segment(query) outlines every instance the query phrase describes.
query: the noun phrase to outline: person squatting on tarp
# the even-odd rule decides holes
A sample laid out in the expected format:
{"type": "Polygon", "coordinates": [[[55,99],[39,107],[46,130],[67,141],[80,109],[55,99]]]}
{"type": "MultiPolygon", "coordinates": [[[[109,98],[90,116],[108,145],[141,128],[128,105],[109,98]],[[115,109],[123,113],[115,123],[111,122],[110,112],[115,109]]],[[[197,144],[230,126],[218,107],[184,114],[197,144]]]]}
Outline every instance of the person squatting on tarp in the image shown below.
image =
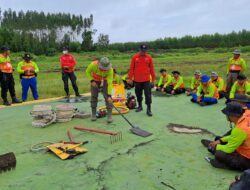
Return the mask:
{"type": "Polygon", "coordinates": [[[119,84],[118,85],[122,84],[122,81],[120,75],[118,74],[117,73],[116,69],[113,69],[113,82],[111,83],[115,84],[119,84]]]}
{"type": "Polygon", "coordinates": [[[112,97],[111,99],[112,92],[113,72],[112,65],[109,60],[108,58],[104,57],[99,60],[94,61],[88,65],[86,72],[87,76],[90,81],[91,89],[91,103],[92,115],[91,119],[92,121],[96,121],[96,114],[97,110],[98,96],[99,92],[103,93],[105,99],[107,111],[107,122],[110,123],[113,121],[112,116],[112,97]]]}
{"type": "Polygon", "coordinates": [[[244,94],[248,96],[249,96],[250,90],[250,83],[248,81],[246,76],[242,74],[239,74],[237,78],[237,81],[235,81],[231,89],[229,98],[231,99],[234,98],[236,94],[244,94]]]}
{"type": "Polygon", "coordinates": [[[166,69],[160,69],[160,71],[161,75],[159,80],[156,86],[156,91],[160,91],[164,92],[164,88],[170,84],[171,82],[171,75],[168,74],[166,69]]]}
{"type": "Polygon", "coordinates": [[[239,73],[244,73],[246,69],[246,64],[245,60],[240,57],[241,55],[241,54],[240,50],[236,49],[235,49],[233,53],[233,57],[229,59],[227,67],[227,70],[226,89],[227,94],[229,94],[232,86],[237,79],[239,73]]]}
{"type": "Polygon", "coordinates": [[[223,98],[224,96],[225,98],[226,91],[225,84],[223,78],[219,76],[217,72],[212,72],[211,75],[211,80],[214,85],[215,83],[216,88],[217,87],[219,95],[219,99],[223,98]]]}
{"type": "Polygon", "coordinates": [[[60,59],[60,63],[62,71],[62,79],[64,83],[64,89],[66,93],[67,98],[68,97],[70,96],[68,83],[68,79],[70,79],[73,88],[76,96],[80,96],[78,88],[76,81],[77,81],[77,78],[74,72],[75,70],[76,62],[74,56],[73,57],[70,53],[69,55],[69,48],[67,47],[63,47],[63,55],[61,55],[60,59]]]}
{"type": "Polygon", "coordinates": [[[143,45],[140,46],[140,51],[132,57],[129,73],[129,79],[126,81],[130,84],[132,84],[134,80],[135,88],[135,93],[137,98],[138,104],[138,108],[137,106],[136,112],[140,112],[143,110],[142,103],[143,98],[142,96],[143,90],[144,92],[145,98],[145,102],[147,106],[147,112],[146,112],[148,116],[152,116],[151,107],[152,99],[151,92],[151,88],[154,84],[155,79],[155,75],[154,66],[152,58],[149,54],[145,53],[147,52],[147,46],[143,44],[143,45]],[[151,83],[150,81],[150,76],[152,81],[151,83]]]}
{"type": "MultiPolygon", "coordinates": [[[[250,98],[243,94],[236,94],[234,98],[229,101],[234,102],[241,104],[243,109],[245,110],[244,114],[245,114],[249,113],[250,105],[250,98]]],[[[230,123],[230,130],[225,133],[224,135],[220,136],[216,136],[214,140],[215,141],[216,141],[222,138],[231,134],[232,128],[232,123],[230,123]]],[[[201,142],[205,147],[208,147],[210,143],[214,142],[213,141],[206,139],[202,139],[201,142]]]]}
{"type": "Polygon", "coordinates": [[[198,87],[197,92],[196,94],[192,94],[192,97],[191,102],[197,103],[201,106],[212,105],[212,104],[216,104],[219,97],[219,95],[217,87],[210,81],[210,77],[206,75],[203,75],[201,78],[201,85],[198,87]]]}
{"type": "Polygon", "coordinates": [[[13,104],[18,103],[22,103],[16,97],[15,88],[15,84],[13,76],[13,69],[9,55],[10,55],[10,49],[7,47],[3,46],[1,49],[0,60],[0,74],[1,92],[1,96],[3,100],[3,105],[9,106],[12,104],[8,101],[7,96],[7,92],[9,91],[12,101],[13,104]]]}
{"type": "Polygon", "coordinates": [[[202,73],[198,70],[197,69],[194,73],[194,75],[191,79],[190,88],[186,88],[186,95],[189,96],[197,92],[197,90],[201,83],[201,77],[202,73]]]}
{"type": "Polygon", "coordinates": [[[174,95],[177,94],[185,93],[185,87],[184,83],[183,78],[180,73],[179,71],[173,71],[172,73],[173,77],[172,75],[170,83],[166,84],[165,85],[165,90],[164,90],[166,93],[174,95]]]}
{"type": "Polygon", "coordinates": [[[220,168],[236,170],[242,171],[250,168],[250,111],[243,109],[241,104],[234,102],[230,102],[221,112],[226,115],[228,121],[236,125],[232,130],[230,135],[221,138],[216,141],[211,142],[208,146],[208,150],[215,155],[215,159],[208,158],[208,160],[213,167],[220,168]]]}
{"type": "Polygon", "coordinates": [[[22,86],[22,101],[26,102],[29,88],[31,88],[32,93],[34,100],[36,100],[38,99],[37,82],[37,74],[39,71],[39,69],[37,65],[32,59],[31,55],[29,53],[25,53],[23,57],[23,61],[19,62],[18,64],[17,71],[20,75],[21,82],[22,86]]]}

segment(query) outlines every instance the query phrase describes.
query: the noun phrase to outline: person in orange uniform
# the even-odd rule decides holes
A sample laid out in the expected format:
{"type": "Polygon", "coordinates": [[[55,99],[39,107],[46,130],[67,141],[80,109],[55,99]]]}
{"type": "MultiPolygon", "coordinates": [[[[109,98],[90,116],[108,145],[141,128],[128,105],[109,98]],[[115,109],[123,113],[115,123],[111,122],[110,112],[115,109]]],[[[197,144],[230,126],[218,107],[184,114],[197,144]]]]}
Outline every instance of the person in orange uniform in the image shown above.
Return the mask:
{"type": "Polygon", "coordinates": [[[177,94],[185,93],[185,87],[183,79],[179,71],[173,71],[172,74],[173,75],[169,86],[166,87],[165,90],[166,93],[174,95],[177,94]]]}
{"type": "Polygon", "coordinates": [[[216,88],[217,87],[219,95],[219,99],[223,98],[224,96],[225,98],[225,90],[226,90],[223,78],[219,76],[217,72],[212,72],[211,75],[211,80],[214,85],[215,83],[216,88]]]}
{"type": "Polygon", "coordinates": [[[74,72],[75,70],[76,62],[74,56],[73,57],[70,53],[69,55],[69,48],[67,47],[63,47],[63,55],[61,55],[60,59],[60,63],[62,71],[62,79],[64,83],[64,89],[66,93],[67,98],[68,97],[70,96],[69,92],[68,79],[70,79],[72,84],[73,90],[74,88],[75,94],[76,96],[80,96],[78,88],[76,81],[77,81],[77,78],[74,72]]]}
{"type": "Polygon", "coordinates": [[[241,55],[241,51],[237,49],[235,49],[233,53],[233,57],[229,59],[228,63],[227,68],[226,91],[229,95],[232,86],[237,79],[239,73],[245,74],[244,73],[246,69],[246,64],[245,60],[240,57],[241,55]]]}
{"type": "Polygon", "coordinates": [[[17,70],[20,75],[22,87],[22,100],[26,102],[29,88],[31,88],[32,93],[34,100],[36,100],[38,99],[37,82],[37,77],[36,79],[37,74],[39,71],[39,69],[36,63],[32,61],[32,58],[30,54],[29,53],[25,53],[23,57],[23,61],[19,62],[18,65],[17,70]]]}
{"type": "Polygon", "coordinates": [[[129,73],[129,80],[128,78],[127,82],[132,85],[134,80],[135,88],[135,92],[139,106],[136,108],[136,112],[140,112],[143,110],[142,103],[143,98],[142,94],[144,90],[145,98],[145,102],[147,106],[147,112],[146,112],[148,116],[152,116],[151,107],[152,100],[151,91],[151,87],[153,86],[155,79],[155,75],[154,66],[152,58],[149,54],[145,53],[147,52],[147,46],[143,43],[140,47],[140,51],[132,57],[129,73]],[[151,76],[151,80],[150,82],[150,78],[151,76]]]}
{"type": "Polygon", "coordinates": [[[4,47],[1,48],[0,61],[0,73],[1,91],[1,96],[3,100],[3,104],[7,106],[9,106],[12,104],[8,101],[7,96],[7,95],[8,90],[10,94],[12,99],[12,103],[22,103],[16,97],[15,88],[15,84],[13,76],[13,67],[12,67],[9,55],[10,54],[10,50],[9,48],[4,46],[4,47]]]}
{"type": "Polygon", "coordinates": [[[236,170],[243,170],[250,169],[250,114],[244,114],[244,110],[241,104],[233,102],[227,104],[226,108],[222,109],[222,113],[226,115],[228,121],[235,124],[235,126],[232,130],[230,135],[220,138],[220,139],[209,144],[208,149],[211,152],[215,154],[215,159],[207,158],[207,159],[213,167],[220,168],[236,170]]]}

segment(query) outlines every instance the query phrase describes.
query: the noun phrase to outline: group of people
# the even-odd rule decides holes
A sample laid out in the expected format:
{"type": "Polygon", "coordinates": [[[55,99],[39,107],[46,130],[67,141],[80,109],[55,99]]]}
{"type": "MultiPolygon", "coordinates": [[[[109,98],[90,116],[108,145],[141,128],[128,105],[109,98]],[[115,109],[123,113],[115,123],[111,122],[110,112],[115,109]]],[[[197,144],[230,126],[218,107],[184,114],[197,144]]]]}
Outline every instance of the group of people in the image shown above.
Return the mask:
{"type": "MultiPolygon", "coordinates": [[[[173,71],[170,76],[165,68],[160,70],[161,75],[157,84],[155,86],[155,81],[156,77],[152,57],[147,52],[147,46],[143,44],[139,47],[139,52],[135,54],[132,58],[129,69],[127,74],[120,78],[110,61],[106,56],[100,59],[96,59],[87,66],[86,73],[87,77],[90,83],[91,99],[92,121],[96,121],[97,106],[99,93],[102,93],[105,99],[107,111],[107,123],[113,122],[112,115],[113,102],[112,97],[112,85],[124,83],[126,89],[130,89],[134,87],[138,106],[135,111],[139,112],[143,111],[143,91],[145,97],[146,113],[150,118],[153,114],[151,109],[152,99],[151,91],[153,86],[158,91],[174,95],[184,93],[192,97],[190,101],[198,103],[202,106],[217,103],[218,99],[225,97],[227,105],[222,111],[226,116],[229,122],[236,126],[222,136],[218,137],[213,141],[203,139],[202,144],[207,147],[209,151],[215,155],[215,159],[206,158],[214,167],[223,168],[228,168],[240,170],[244,170],[250,168],[250,113],[249,109],[250,101],[249,97],[250,93],[250,84],[244,74],[246,67],[246,63],[240,56],[240,50],[233,51],[234,56],[228,61],[227,76],[227,80],[226,85],[223,79],[217,72],[212,72],[210,76],[204,75],[199,71],[195,71],[190,84],[190,88],[185,88],[183,78],[179,71],[173,71]]],[[[20,75],[22,87],[22,101],[26,101],[29,87],[31,88],[34,99],[38,99],[37,85],[36,77],[39,71],[37,64],[32,59],[31,55],[27,53],[23,55],[23,61],[18,63],[17,71],[20,75]]],[[[0,57],[0,68],[1,94],[4,105],[11,105],[7,98],[7,92],[9,91],[12,99],[12,103],[21,103],[16,97],[14,85],[13,70],[9,56],[9,49],[6,47],[2,47],[0,57]]],[[[62,71],[62,79],[64,83],[64,88],[67,98],[70,95],[68,81],[70,79],[76,96],[80,96],[77,84],[76,82],[77,78],[74,72],[76,63],[75,59],[69,52],[68,48],[64,46],[63,53],[60,58],[60,63],[62,71]]]]}

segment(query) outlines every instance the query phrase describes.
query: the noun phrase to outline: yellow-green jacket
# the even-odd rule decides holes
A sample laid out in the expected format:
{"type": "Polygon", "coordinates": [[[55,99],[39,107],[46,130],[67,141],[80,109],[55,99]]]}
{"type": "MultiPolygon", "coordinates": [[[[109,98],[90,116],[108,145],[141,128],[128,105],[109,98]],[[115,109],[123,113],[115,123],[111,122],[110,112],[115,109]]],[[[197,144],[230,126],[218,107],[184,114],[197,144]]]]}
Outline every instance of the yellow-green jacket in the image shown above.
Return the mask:
{"type": "Polygon", "coordinates": [[[108,88],[108,95],[110,95],[112,94],[112,90],[113,74],[113,69],[111,68],[107,71],[101,71],[98,66],[98,62],[97,61],[93,61],[95,62],[90,63],[87,68],[86,70],[86,74],[89,80],[92,81],[90,80],[98,81],[107,80],[108,88]]]}
{"type": "Polygon", "coordinates": [[[114,74],[113,79],[113,84],[122,84],[122,81],[120,75],[116,74],[114,74]]]}
{"type": "Polygon", "coordinates": [[[162,74],[158,82],[158,86],[164,85],[163,86],[164,88],[170,84],[171,82],[171,75],[166,74],[168,75],[164,76],[162,76],[162,74]]]}
{"type": "Polygon", "coordinates": [[[184,88],[185,87],[183,79],[180,75],[176,80],[173,76],[171,79],[171,84],[169,85],[173,85],[174,88],[172,89],[175,90],[179,88],[184,88]]]}
{"type": "Polygon", "coordinates": [[[193,76],[191,80],[191,83],[190,88],[193,90],[198,88],[199,87],[201,83],[200,79],[195,79],[197,78],[193,76]]]}
{"type": "Polygon", "coordinates": [[[246,63],[244,59],[240,58],[239,58],[235,60],[234,58],[230,58],[228,62],[227,71],[227,75],[229,72],[230,71],[239,71],[243,73],[245,72],[246,68],[246,63]]]}
{"type": "Polygon", "coordinates": [[[219,95],[217,87],[211,82],[210,81],[207,87],[204,87],[202,84],[198,87],[197,92],[198,93],[196,93],[199,98],[201,96],[201,92],[205,93],[204,94],[204,97],[214,98],[218,99],[219,97],[219,95]]]}
{"type": "Polygon", "coordinates": [[[233,85],[231,89],[229,98],[234,98],[235,94],[242,94],[249,95],[246,93],[250,92],[250,83],[248,81],[244,81],[246,82],[241,86],[241,84],[240,86],[237,80],[233,85]]]}
{"type": "Polygon", "coordinates": [[[220,77],[219,77],[215,80],[211,80],[214,85],[215,83],[215,85],[218,89],[219,93],[221,91],[225,91],[225,87],[224,80],[220,77]]]}
{"type": "Polygon", "coordinates": [[[31,61],[28,63],[24,61],[22,61],[18,63],[17,70],[18,73],[23,74],[26,72],[24,71],[34,70],[35,73],[38,73],[39,71],[39,69],[36,63],[32,61],[31,61]]]}

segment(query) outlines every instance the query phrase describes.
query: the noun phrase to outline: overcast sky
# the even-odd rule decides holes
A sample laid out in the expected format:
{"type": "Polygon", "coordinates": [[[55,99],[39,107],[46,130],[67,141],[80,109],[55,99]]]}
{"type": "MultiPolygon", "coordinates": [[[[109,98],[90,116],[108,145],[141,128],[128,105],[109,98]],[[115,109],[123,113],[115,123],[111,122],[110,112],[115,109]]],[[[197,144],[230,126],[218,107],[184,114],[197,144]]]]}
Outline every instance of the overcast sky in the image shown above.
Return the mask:
{"type": "Polygon", "coordinates": [[[244,29],[250,30],[250,0],[0,0],[0,6],[2,10],[10,8],[14,10],[34,10],[48,12],[62,12],[78,14],[85,16],[94,15],[94,26],[98,31],[97,35],[100,33],[108,34],[111,42],[144,41],[153,40],[164,37],[180,37],[187,34],[194,35],[208,34],[217,32],[220,33],[228,33],[232,31],[238,31],[244,29]]]}

